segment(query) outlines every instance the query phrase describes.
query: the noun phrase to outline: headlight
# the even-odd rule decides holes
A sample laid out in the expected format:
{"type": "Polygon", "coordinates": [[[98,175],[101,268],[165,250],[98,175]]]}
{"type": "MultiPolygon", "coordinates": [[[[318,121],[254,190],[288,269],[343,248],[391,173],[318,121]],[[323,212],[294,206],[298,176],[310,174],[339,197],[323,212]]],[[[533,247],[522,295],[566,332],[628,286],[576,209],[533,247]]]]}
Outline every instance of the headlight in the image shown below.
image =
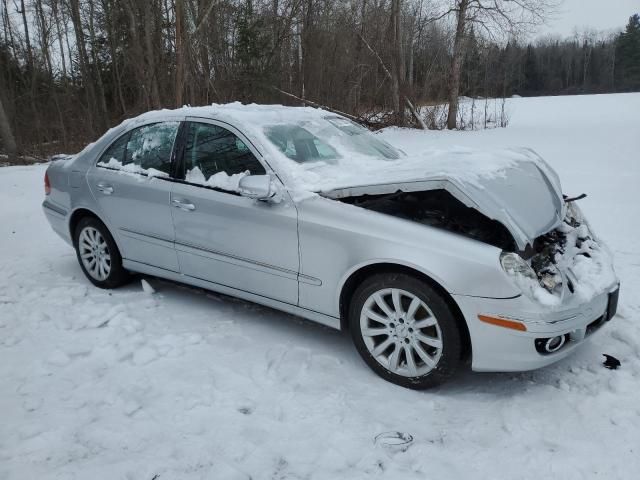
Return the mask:
{"type": "Polygon", "coordinates": [[[538,281],[538,278],[535,272],[529,264],[521,257],[518,254],[510,252],[502,252],[500,256],[500,262],[503,269],[509,276],[521,276],[533,280],[538,281]]]}
{"type": "Polygon", "coordinates": [[[500,256],[500,262],[503,269],[514,281],[523,293],[531,299],[549,305],[557,304],[560,300],[563,286],[561,275],[550,270],[542,274],[540,279],[532,267],[521,257],[518,254],[510,252],[502,252],[500,256]]]}

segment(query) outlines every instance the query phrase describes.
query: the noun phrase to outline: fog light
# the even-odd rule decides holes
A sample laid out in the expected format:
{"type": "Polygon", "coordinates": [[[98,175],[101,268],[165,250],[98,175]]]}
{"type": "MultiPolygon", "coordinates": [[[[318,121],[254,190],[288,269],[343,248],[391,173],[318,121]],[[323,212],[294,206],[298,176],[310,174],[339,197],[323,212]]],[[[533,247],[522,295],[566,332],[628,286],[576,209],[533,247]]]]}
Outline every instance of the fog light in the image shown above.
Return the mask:
{"type": "Polygon", "coordinates": [[[546,354],[551,354],[556,352],[563,348],[569,339],[569,335],[565,334],[549,338],[540,338],[535,340],[536,349],[539,353],[546,354]]]}

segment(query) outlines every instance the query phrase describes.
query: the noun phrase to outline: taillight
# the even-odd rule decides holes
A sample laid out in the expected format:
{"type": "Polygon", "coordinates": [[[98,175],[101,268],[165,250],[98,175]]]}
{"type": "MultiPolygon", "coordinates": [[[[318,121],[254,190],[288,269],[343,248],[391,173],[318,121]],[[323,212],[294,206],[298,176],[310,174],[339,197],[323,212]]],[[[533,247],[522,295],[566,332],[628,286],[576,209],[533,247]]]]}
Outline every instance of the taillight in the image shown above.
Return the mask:
{"type": "Polygon", "coordinates": [[[44,183],[44,185],[45,195],[49,195],[51,191],[50,181],[49,180],[48,173],[45,172],[44,183]]]}

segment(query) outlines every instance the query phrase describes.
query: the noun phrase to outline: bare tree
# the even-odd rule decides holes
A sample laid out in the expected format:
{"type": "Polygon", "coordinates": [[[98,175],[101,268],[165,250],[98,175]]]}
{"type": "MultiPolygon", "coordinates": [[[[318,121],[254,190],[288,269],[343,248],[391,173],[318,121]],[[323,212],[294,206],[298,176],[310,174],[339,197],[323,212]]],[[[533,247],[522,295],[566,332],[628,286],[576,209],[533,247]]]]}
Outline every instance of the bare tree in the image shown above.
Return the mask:
{"type": "Polygon", "coordinates": [[[505,126],[503,103],[487,101],[458,109],[457,98],[462,95],[492,97],[609,92],[632,84],[620,65],[635,61],[627,50],[618,48],[620,35],[596,35],[525,43],[512,35],[542,21],[555,0],[446,0],[448,8],[442,9],[443,0],[121,0],[0,0],[0,90],[4,114],[1,153],[17,150],[37,157],[77,149],[120,120],[149,109],[232,101],[320,105],[331,111],[342,112],[372,128],[401,124],[429,128],[459,127],[473,128],[505,126]]]}
{"type": "Polygon", "coordinates": [[[453,0],[453,5],[439,17],[454,13],[456,26],[449,75],[449,90],[448,94],[449,106],[447,125],[448,129],[455,129],[458,110],[458,102],[462,61],[465,51],[465,45],[466,35],[470,26],[475,26],[486,33],[491,39],[501,34],[513,35],[520,31],[528,29],[535,25],[543,23],[556,5],[558,4],[558,0],[453,0]]]}
{"type": "Polygon", "coordinates": [[[405,121],[405,110],[404,106],[401,102],[401,89],[403,85],[405,75],[402,36],[401,9],[401,0],[392,0],[391,4],[390,37],[393,67],[391,74],[394,113],[397,117],[399,125],[404,125],[405,121]]]}
{"type": "Polygon", "coordinates": [[[9,162],[14,164],[17,160],[17,146],[8,117],[5,111],[2,99],[0,94],[0,135],[4,148],[7,153],[9,162]]]}

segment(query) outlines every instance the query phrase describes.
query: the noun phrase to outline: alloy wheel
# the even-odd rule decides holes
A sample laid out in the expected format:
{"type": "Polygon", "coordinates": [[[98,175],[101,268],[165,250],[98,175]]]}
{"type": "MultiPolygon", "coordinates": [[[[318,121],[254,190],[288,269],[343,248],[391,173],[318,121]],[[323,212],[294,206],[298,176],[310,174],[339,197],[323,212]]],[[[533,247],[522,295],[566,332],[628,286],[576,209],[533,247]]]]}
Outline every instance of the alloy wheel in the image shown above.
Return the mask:
{"type": "Polygon", "coordinates": [[[424,376],[436,367],[443,351],[442,333],[436,317],[426,304],[417,296],[407,291],[396,288],[386,288],[375,292],[367,298],[362,308],[360,319],[360,326],[363,339],[368,351],[377,362],[392,373],[406,377],[424,376]]]}
{"type": "Polygon", "coordinates": [[[83,228],[79,236],[78,245],[80,257],[84,267],[91,277],[99,281],[103,281],[109,276],[111,269],[111,257],[107,243],[100,231],[93,227],[89,226],[83,228]]]}

